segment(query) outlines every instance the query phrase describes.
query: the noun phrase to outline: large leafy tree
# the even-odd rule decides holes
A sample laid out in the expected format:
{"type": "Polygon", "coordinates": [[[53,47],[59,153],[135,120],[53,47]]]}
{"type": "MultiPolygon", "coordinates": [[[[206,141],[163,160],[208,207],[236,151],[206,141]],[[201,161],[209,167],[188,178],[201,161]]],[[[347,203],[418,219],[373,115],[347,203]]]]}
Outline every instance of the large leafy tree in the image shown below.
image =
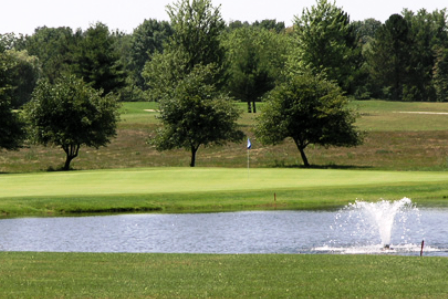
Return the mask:
{"type": "Polygon", "coordinates": [[[249,113],[256,112],[256,101],[259,101],[264,94],[274,88],[276,80],[279,78],[281,70],[284,64],[284,60],[287,50],[285,36],[265,29],[249,27],[242,27],[231,32],[227,35],[224,43],[228,49],[227,54],[227,59],[229,64],[228,73],[229,74],[228,87],[231,95],[247,103],[249,113]]]}
{"type": "Polygon", "coordinates": [[[326,147],[333,146],[355,146],[361,144],[362,136],[355,126],[356,114],[348,105],[348,100],[338,86],[324,79],[320,76],[306,75],[296,75],[286,82],[276,87],[270,94],[260,114],[255,132],[264,144],[278,144],[288,137],[293,139],[301,155],[305,167],[311,166],[305,154],[306,147],[311,144],[318,144],[326,147]]]}
{"type": "Polygon", "coordinates": [[[53,83],[64,74],[70,71],[73,57],[72,56],[73,50],[76,43],[76,38],[71,28],[67,27],[52,28],[44,27],[40,27],[35,30],[33,35],[25,37],[24,41],[16,48],[19,50],[28,50],[29,55],[38,57],[42,67],[43,76],[53,83]]]}
{"type": "Polygon", "coordinates": [[[116,134],[116,126],[118,118],[116,98],[111,94],[102,97],[100,92],[72,75],[64,78],[60,81],[54,84],[44,81],[40,82],[35,91],[32,100],[24,107],[31,126],[32,137],[35,142],[45,145],[51,145],[60,146],[66,154],[66,158],[63,169],[69,171],[71,161],[78,156],[81,146],[98,148],[107,144],[116,134]]]}
{"type": "Polygon", "coordinates": [[[184,53],[185,57],[185,67],[187,73],[193,70],[198,64],[206,65],[214,63],[218,68],[220,76],[221,68],[225,58],[225,49],[222,47],[220,38],[225,29],[225,24],[220,12],[220,7],[213,7],[211,0],[180,0],[173,5],[168,5],[167,9],[171,22],[174,33],[171,37],[167,46],[170,52],[180,51],[184,53]]]}
{"type": "Polygon", "coordinates": [[[142,74],[147,84],[150,91],[150,96],[157,101],[166,92],[175,88],[177,81],[184,77],[198,65],[205,65],[214,64],[214,69],[218,70],[212,79],[213,83],[221,86],[225,83],[224,75],[225,69],[224,65],[225,55],[225,50],[221,43],[221,34],[224,32],[225,24],[221,16],[219,8],[214,8],[209,0],[180,0],[173,5],[168,5],[167,7],[171,22],[171,26],[174,31],[173,35],[169,38],[163,53],[154,53],[151,58],[146,64],[142,74]]]}
{"type": "Polygon", "coordinates": [[[314,74],[325,73],[328,79],[336,82],[342,87],[345,92],[353,93],[353,82],[362,62],[361,48],[359,45],[355,29],[351,24],[348,14],[334,4],[326,0],[317,0],[317,3],[309,9],[304,9],[301,16],[295,18],[295,30],[297,42],[296,46],[298,63],[301,65],[300,69],[307,68],[311,70],[314,74]]]}
{"type": "Polygon", "coordinates": [[[188,75],[178,82],[176,88],[167,96],[160,100],[160,117],[163,127],[158,130],[157,135],[153,142],[158,150],[168,150],[178,148],[184,148],[190,151],[191,155],[190,166],[193,167],[196,165],[196,155],[200,146],[217,145],[222,145],[230,141],[241,141],[244,136],[244,132],[240,131],[236,122],[240,115],[240,112],[234,102],[231,98],[218,92],[213,84],[209,83],[214,74],[213,65],[203,66],[198,64],[188,75]]]}
{"type": "Polygon", "coordinates": [[[212,144],[220,145],[230,141],[237,141],[242,139],[244,135],[238,128],[236,121],[239,116],[239,112],[231,98],[220,93],[220,87],[223,82],[222,78],[224,71],[224,51],[221,45],[220,36],[225,27],[218,8],[213,8],[210,0],[182,0],[172,6],[168,6],[168,11],[174,33],[169,39],[163,53],[155,53],[145,67],[144,76],[150,87],[149,91],[153,98],[159,101],[159,107],[162,126],[154,140],[157,150],[167,150],[175,148],[184,148],[191,151],[191,159],[190,166],[196,166],[196,154],[200,146],[206,146],[212,144]]]}
{"type": "Polygon", "coordinates": [[[157,53],[163,53],[164,45],[169,37],[173,34],[173,30],[169,22],[163,21],[158,21],[154,19],[146,20],[135,29],[132,35],[130,53],[131,51],[131,69],[135,84],[144,91],[147,87],[141,74],[147,61],[151,59],[152,54],[157,53]]]}
{"type": "Polygon", "coordinates": [[[102,90],[103,94],[113,93],[117,93],[121,88],[125,86],[125,75],[123,66],[120,62],[120,57],[119,53],[114,46],[116,39],[105,24],[97,23],[90,27],[84,32],[77,32],[76,37],[77,43],[73,55],[73,61],[72,70],[74,74],[81,78],[87,83],[91,84],[96,90],[102,90]]]}
{"type": "Polygon", "coordinates": [[[375,41],[371,44],[371,50],[367,54],[370,73],[372,79],[377,87],[377,90],[381,90],[380,96],[394,100],[401,100],[403,95],[403,89],[407,83],[410,63],[411,43],[409,37],[409,26],[407,21],[399,14],[395,14],[390,16],[388,20],[378,29],[375,37],[375,41]]]}
{"type": "Polygon", "coordinates": [[[37,57],[29,55],[26,50],[21,51],[9,50],[3,53],[3,55],[9,56],[8,79],[12,85],[8,93],[12,107],[18,108],[31,99],[31,95],[37,83],[41,76],[41,67],[37,57]]]}
{"type": "Polygon", "coordinates": [[[11,105],[11,95],[14,88],[10,81],[11,79],[10,73],[12,67],[13,69],[14,62],[11,56],[4,53],[3,49],[0,49],[0,149],[13,150],[20,148],[26,136],[25,131],[25,124],[18,113],[13,112],[11,105]]]}
{"type": "Polygon", "coordinates": [[[403,11],[404,18],[407,22],[409,26],[410,53],[408,55],[410,56],[408,70],[408,80],[403,92],[403,100],[414,101],[436,101],[436,93],[433,83],[432,85],[433,75],[432,70],[436,62],[436,50],[448,46],[448,26],[446,10],[436,11],[430,13],[423,9],[415,13],[408,10],[403,11]]]}

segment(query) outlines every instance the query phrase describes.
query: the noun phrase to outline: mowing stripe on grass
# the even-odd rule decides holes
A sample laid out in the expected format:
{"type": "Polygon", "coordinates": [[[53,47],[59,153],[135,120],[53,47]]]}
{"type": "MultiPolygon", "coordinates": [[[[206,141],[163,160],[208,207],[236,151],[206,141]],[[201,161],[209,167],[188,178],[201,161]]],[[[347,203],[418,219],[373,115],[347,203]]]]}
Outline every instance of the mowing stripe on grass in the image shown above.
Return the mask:
{"type": "Polygon", "coordinates": [[[448,183],[448,172],[410,172],[347,170],[286,169],[251,169],[250,178],[248,178],[246,169],[206,168],[143,168],[141,169],[121,169],[23,174],[0,174],[0,198],[29,197],[55,197],[86,196],[99,195],[172,193],[253,190],[266,190],[293,189],[297,190],[308,188],[348,187],[397,184],[398,183],[422,183],[439,182],[444,184],[448,183]]]}

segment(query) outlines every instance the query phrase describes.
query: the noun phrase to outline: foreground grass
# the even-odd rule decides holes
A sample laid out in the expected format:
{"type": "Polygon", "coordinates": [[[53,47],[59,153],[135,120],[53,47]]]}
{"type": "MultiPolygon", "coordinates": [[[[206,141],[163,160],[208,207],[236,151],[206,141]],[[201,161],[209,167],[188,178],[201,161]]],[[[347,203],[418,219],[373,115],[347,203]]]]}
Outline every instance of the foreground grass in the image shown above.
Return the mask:
{"type": "Polygon", "coordinates": [[[216,255],[176,254],[121,254],[75,253],[30,253],[0,252],[0,297],[5,298],[445,298],[448,294],[448,271],[448,259],[436,257],[372,256],[314,255],[216,255]]]}
{"type": "Polygon", "coordinates": [[[130,169],[103,170],[0,175],[0,212],[7,216],[76,213],[143,211],[187,212],[241,210],[248,209],[306,209],[339,207],[357,199],[370,200],[388,199],[392,200],[407,197],[420,204],[441,205],[448,205],[448,172],[414,172],[319,169],[270,169],[214,168],[142,168],[130,169]]]}

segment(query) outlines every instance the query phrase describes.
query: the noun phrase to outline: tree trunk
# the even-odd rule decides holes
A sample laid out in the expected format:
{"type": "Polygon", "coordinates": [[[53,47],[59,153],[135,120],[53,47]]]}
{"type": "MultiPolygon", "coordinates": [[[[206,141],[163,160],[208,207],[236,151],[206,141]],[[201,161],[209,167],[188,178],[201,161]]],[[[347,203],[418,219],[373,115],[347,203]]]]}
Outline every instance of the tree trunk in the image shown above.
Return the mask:
{"type": "Polygon", "coordinates": [[[80,145],[69,145],[61,147],[64,149],[64,150],[66,154],[66,160],[64,164],[63,170],[67,171],[70,170],[70,164],[72,160],[78,156],[80,145]]]}
{"type": "Polygon", "coordinates": [[[251,107],[251,103],[249,99],[247,102],[248,106],[248,113],[252,113],[251,107]]]}
{"type": "Polygon", "coordinates": [[[192,146],[191,149],[191,156],[190,167],[195,167],[196,159],[196,155],[199,147],[196,147],[192,146]]]}
{"type": "Polygon", "coordinates": [[[310,165],[304,151],[304,148],[300,147],[299,149],[304,165],[306,168],[310,167],[310,165]]]}
{"type": "Polygon", "coordinates": [[[256,113],[256,103],[254,100],[252,104],[253,106],[253,107],[252,111],[253,109],[253,113],[256,113]]]}
{"type": "Polygon", "coordinates": [[[66,159],[64,165],[63,170],[67,171],[70,170],[70,165],[71,161],[76,157],[68,155],[67,154],[66,159]]]}
{"type": "Polygon", "coordinates": [[[304,150],[308,144],[307,144],[303,142],[299,142],[299,140],[294,139],[294,141],[301,155],[302,160],[305,167],[310,167],[310,165],[307,158],[305,153],[304,150]]]}

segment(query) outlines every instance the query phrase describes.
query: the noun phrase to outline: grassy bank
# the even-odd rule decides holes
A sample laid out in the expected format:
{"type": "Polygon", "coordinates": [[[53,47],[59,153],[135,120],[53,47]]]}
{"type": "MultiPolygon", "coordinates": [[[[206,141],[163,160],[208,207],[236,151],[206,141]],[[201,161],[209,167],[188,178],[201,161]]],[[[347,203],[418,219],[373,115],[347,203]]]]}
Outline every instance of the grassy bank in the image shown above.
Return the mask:
{"type": "Polygon", "coordinates": [[[0,212],[5,215],[43,215],[48,214],[139,211],[191,212],[200,211],[217,211],[255,209],[296,209],[329,208],[341,206],[358,199],[375,200],[382,198],[393,200],[409,197],[419,204],[445,204],[445,199],[448,195],[448,172],[401,172],[364,170],[314,169],[270,169],[260,168],[247,170],[243,168],[141,168],[133,169],[100,170],[0,175],[0,212]]]}
{"type": "Polygon", "coordinates": [[[184,254],[108,254],[86,253],[26,253],[0,252],[0,297],[5,298],[211,298],[445,298],[448,293],[447,278],[448,259],[433,257],[371,256],[313,255],[206,255],[184,254]]]}
{"type": "MultiPolygon", "coordinates": [[[[355,148],[326,148],[309,146],[306,150],[309,160],[315,167],[376,169],[393,170],[424,170],[439,171],[448,169],[448,115],[435,113],[448,113],[448,103],[403,103],[379,101],[358,101],[353,104],[359,106],[360,117],[357,123],[361,130],[366,130],[368,134],[364,144],[355,148]]],[[[181,150],[158,152],[146,142],[153,135],[157,126],[156,111],[157,105],[153,103],[124,103],[122,119],[118,127],[118,134],[108,147],[97,149],[81,148],[80,156],[73,161],[73,167],[78,170],[148,167],[187,167],[189,163],[189,152],[181,150]]],[[[17,173],[43,171],[60,167],[64,161],[64,152],[58,148],[31,145],[16,152],[0,151],[0,173],[17,173]]],[[[299,152],[291,139],[278,146],[264,146],[253,136],[252,128],[255,123],[253,114],[244,113],[239,122],[252,141],[251,160],[251,167],[298,167],[302,164],[299,152]]],[[[246,167],[245,141],[239,144],[232,144],[222,147],[199,148],[197,165],[201,167],[223,167],[242,168],[246,167]]]]}

